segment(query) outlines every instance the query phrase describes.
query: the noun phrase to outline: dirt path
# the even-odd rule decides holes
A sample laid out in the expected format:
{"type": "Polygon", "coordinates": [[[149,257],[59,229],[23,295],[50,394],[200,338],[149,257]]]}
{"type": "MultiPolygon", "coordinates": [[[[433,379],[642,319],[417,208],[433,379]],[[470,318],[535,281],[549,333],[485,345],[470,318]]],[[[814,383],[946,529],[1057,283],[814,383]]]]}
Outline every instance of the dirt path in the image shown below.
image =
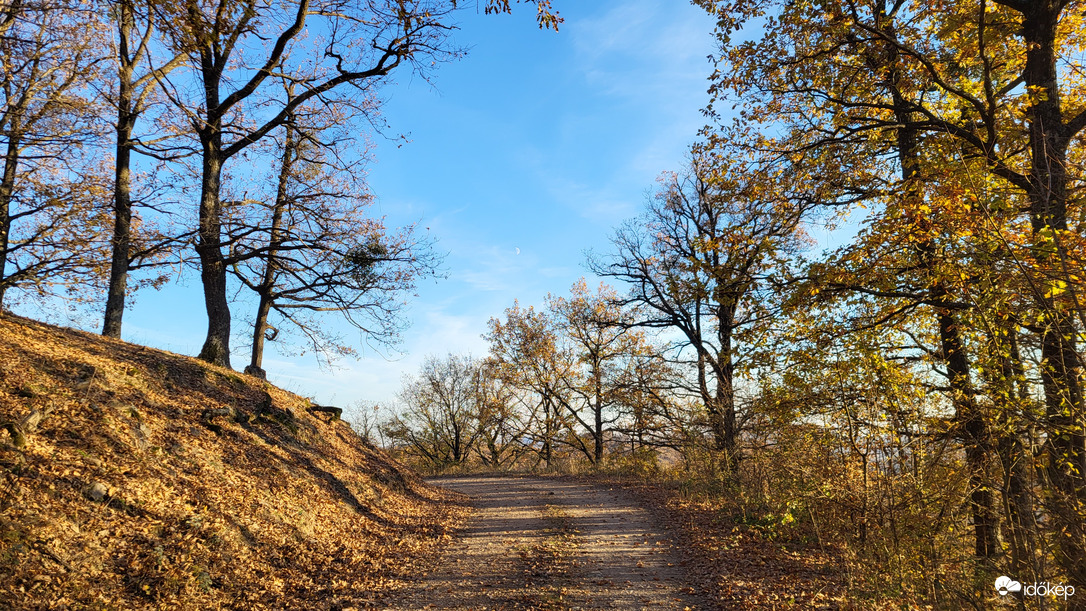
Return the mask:
{"type": "Polygon", "coordinates": [[[460,540],[450,547],[431,573],[419,577],[413,586],[388,603],[390,609],[696,609],[705,608],[684,584],[682,566],[663,530],[655,525],[650,515],[622,493],[556,479],[499,477],[441,478],[432,482],[470,495],[476,511],[460,540]]]}

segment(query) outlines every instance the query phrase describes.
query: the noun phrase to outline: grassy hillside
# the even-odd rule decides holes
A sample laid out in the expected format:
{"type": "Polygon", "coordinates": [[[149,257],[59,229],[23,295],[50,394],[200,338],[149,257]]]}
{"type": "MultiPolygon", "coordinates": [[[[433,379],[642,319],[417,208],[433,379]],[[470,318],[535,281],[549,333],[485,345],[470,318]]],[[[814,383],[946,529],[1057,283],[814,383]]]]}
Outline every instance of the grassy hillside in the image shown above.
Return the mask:
{"type": "Polygon", "coordinates": [[[0,320],[0,607],[17,609],[254,608],[337,609],[372,606],[413,565],[441,544],[466,513],[457,499],[428,486],[380,451],[370,447],[333,414],[313,411],[306,400],[259,380],[186,357],[8,316],[0,320]]]}

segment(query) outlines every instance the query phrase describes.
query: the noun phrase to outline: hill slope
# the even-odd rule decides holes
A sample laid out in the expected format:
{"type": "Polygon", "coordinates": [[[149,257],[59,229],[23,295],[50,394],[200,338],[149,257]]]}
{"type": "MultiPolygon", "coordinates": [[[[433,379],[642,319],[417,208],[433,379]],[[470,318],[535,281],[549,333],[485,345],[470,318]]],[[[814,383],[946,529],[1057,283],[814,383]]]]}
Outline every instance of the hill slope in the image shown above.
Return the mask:
{"type": "Polygon", "coordinates": [[[4,608],[109,609],[152,608],[343,608],[368,606],[390,589],[415,561],[433,552],[467,513],[458,499],[422,483],[416,476],[367,444],[334,415],[310,410],[308,401],[258,380],[190,358],[6,315],[0,322],[0,596],[4,608]]]}

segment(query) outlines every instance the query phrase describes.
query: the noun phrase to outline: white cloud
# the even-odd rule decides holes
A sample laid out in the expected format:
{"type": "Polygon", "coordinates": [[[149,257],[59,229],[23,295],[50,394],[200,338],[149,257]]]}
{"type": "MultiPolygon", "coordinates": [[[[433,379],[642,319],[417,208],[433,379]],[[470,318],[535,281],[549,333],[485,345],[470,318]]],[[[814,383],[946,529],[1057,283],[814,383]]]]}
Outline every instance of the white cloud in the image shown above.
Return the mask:
{"type": "Polygon", "coordinates": [[[542,267],[537,270],[540,275],[549,278],[561,278],[574,276],[579,273],[581,273],[579,269],[570,267],[559,266],[557,267],[542,267]]]}
{"type": "Polygon", "coordinates": [[[528,253],[516,254],[515,247],[502,245],[503,246],[474,246],[467,252],[457,253],[461,257],[466,259],[468,264],[461,272],[454,272],[452,279],[462,281],[475,290],[486,291],[505,291],[514,290],[523,283],[526,273],[535,261],[535,257],[528,253]]]}
{"type": "Polygon", "coordinates": [[[598,187],[593,187],[585,184],[568,183],[560,186],[562,192],[554,194],[566,200],[570,206],[580,211],[581,216],[606,227],[611,227],[625,219],[637,214],[641,203],[639,199],[625,196],[624,189],[615,185],[610,184],[598,187]]]}
{"type": "Polygon", "coordinates": [[[704,95],[706,78],[709,73],[707,57],[712,50],[712,20],[706,13],[690,5],[677,6],[671,0],[642,0],[622,4],[593,19],[585,19],[569,25],[581,72],[588,81],[613,95],[644,100],[649,93],[655,102],[664,101],[689,106],[688,94],[693,90],[704,95]]]}
{"type": "Polygon", "coordinates": [[[317,401],[345,407],[360,401],[393,402],[401,387],[403,375],[416,372],[428,355],[443,356],[448,353],[484,355],[488,346],[481,336],[485,329],[489,313],[455,315],[444,312],[440,306],[430,308],[419,315],[402,348],[406,354],[401,358],[393,360],[373,356],[360,361],[344,360],[337,362],[335,372],[320,369],[315,363],[302,364],[295,361],[268,361],[265,365],[271,381],[293,392],[312,397],[317,401]]]}
{"type": "Polygon", "coordinates": [[[683,158],[705,120],[700,111],[708,101],[707,78],[712,69],[705,57],[712,51],[713,20],[700,9],[666,0],[634,0],[607,9],[596,16],[570,21],[566,28],[574,49],[568,70],[580,75],[580,83],[573,85],[559,112],[550,137],[519,148],[518,160],[533,171],[539,185],[553,201],[605,231],[642,210],[647,192],[660,172],[680,169],[683,158]]]}
{"type": "Polygon", "coordinates": [[[486,323],[490,316],[489,312],[475,312],[464,314],[453,314],[436,309],[425,313],[418,334],[410,351],[413,355],[420,354],[431,354],[442,357],[447,353],[471,353],[477,355],[485,353],[488,345],[481,336],[486,328],[486,323]]]}

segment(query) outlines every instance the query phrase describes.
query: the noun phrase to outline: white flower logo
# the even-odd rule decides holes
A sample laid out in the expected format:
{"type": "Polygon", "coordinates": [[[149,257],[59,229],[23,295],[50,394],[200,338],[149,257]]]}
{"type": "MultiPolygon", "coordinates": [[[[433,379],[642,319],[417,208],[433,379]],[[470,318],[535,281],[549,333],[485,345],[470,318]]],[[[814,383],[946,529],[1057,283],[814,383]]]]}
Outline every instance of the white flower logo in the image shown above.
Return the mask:
{"type": "Polygon", "coordinates": [[[1011,592],[1017,592],[1021,591],[1022,587],[1021,583],[1006,576],[999,576],[995,582],[995,587],[1000,595],[1004,596],[1011,592]]]}

